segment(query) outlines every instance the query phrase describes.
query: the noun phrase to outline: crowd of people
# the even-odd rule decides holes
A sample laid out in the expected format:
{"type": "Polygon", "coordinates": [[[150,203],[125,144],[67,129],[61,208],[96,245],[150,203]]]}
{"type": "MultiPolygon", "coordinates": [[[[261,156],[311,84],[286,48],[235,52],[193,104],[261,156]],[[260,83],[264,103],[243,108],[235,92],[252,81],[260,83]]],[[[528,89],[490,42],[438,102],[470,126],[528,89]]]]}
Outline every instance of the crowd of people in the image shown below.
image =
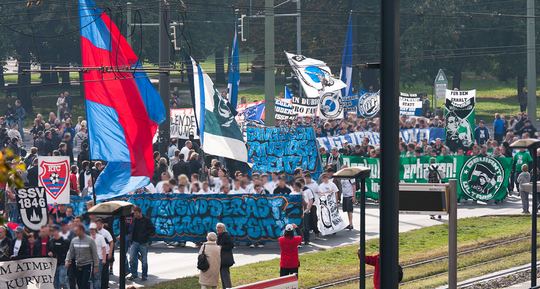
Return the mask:
{"type": "MultiPolygon", "coordinates": [[[[322,146],[319,150],[324,171],[317,179],[311,173],[298,169],[291,175],[286,175],[282,172],[264,173],[249,172],[247,166],[240,166],[232,160],[205,155],[201,150],[199,140],[191,136],[189,140],[171,139],[166,153],[154,152],[155,172],[151,184],[133,193],[192,194],[296,194],[302,196],[304,221],[302,227],[293,229],[298,238],[290,238],[290,230],[286,230],[286,240],[279,243],[310,245],[311,233],[318,237],[316,202],[319,198],[333,194],[348,218],[347,229],[353,230],[352,213],[354,208],[356,187],[354,181],[332,179],[332,174],[343,167],[341,156],[379,157],[380,149],[366,138],[359,144],[345,143],[328,151],[322,146]]],[[[92,288],[107,288],[109,272],[112,267],[115,238],[106,221],[87,216],[73,216],[73,209],[68,206],[58,206],[51,210],[50,223],[38,232],[31,232],[19,226],[0,227],[0,260],[6,260],[30,256],[55,256],[58,260],[56,288],[68,288],[65,284],[92,284],[92,288]],[[74,254],[81,247],[77,243],[89,243],[91,250],[82,254],[74,254]]],[[[93,195],[93,183],[107,164],[103,162],[90,160],[87,123],[82,116],[73,117],[71,96],[66,91],[58,96],[57,112],[50,112],[47,117],[37,114],[30,126],[24,126],[27,114],[18,99],[9,106],[4,117],[0,117],[0,143],[22,157],[27,169],[19,171],[27,186],[38,186],[37,156],[67,156],[71,159],[70,177],[70,195],[85,197],[93,195]]],[[[401,156],[407,157],[461,155],[505,156],[513,158],[510,194],[516,187],[524,200],[523,212],[528,212],[528,195],[519,190],[520,185],[530,181],[531,156],[525,150],[515,151],[508,145],[519,138],[536,137],[536,128],[523,112],[512,117],[495,114],[492,125],[479,121],[474,132],[474,145],[469,149],[458,148],[454,153],[440,138],[430,141],[425,139],[418,142],[400,143],[401,156]]],[[[349,114],[345,119],[329,120],[305,117],[290,121],[281,121],[280,126],[312,126],[318,137],[330,137],[363,131],[380,132],[379,118],[363,119],[349,114]]],[[[140,278],[137,270],[139,258],[142,264],[141,280],[146,280],[148,273],[147,255],[149,242],[154,230],[153,225],[137,207],[133,213],[130,234],[129,257],[130,279],[140,278]]],[[[211,255],[219,251],[222,260],[217,269],[201,276],[201,285],[213,288],[216,274],[221,275],[223,286],[230,283],[228,268],[235,263],[231,253],[235,243],[224,236],[226,229],[222,223],[216,229],[216,235],[209,234],[200,249],[211,255]],[[206,283],[205,278],[214,280],[206,283]]],[[[425,117],[402,116],[399,123],[402,129],[435,127],[444,128],[446,124],[443,115],[430,114],[425,117]]],[[[5,201],[0,206],[10,224],[20,224],[14,188],[6,187],[5,201]]],[[[264,243],[249,243],[251,247],[263,247],[264,243]]],[[[443,178],[439,174],[436,183],[443,178]]]]}

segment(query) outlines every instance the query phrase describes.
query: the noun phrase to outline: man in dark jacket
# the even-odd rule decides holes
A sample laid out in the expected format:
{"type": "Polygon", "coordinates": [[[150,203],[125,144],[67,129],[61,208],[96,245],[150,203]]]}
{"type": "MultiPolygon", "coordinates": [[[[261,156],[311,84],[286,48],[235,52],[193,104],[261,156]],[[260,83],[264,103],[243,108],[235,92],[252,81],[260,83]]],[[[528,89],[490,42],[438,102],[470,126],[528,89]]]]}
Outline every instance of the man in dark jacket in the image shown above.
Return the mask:
{"type": "Polygon", "coordinates": [[[11,259],[16,259],[14,260],[26,258],[30,256],[29,251],[29,247],[28,240],[26,239],[23,227],[17,227],[15,231],[15,234],[16,238],[12,241],[12,245],[11,250],[12,254],[11,259]]]}
{"type": "Polygon", "coordinates": [[[190,169],[188,163],[184,161],[184,156],[183,154],[179,154],[178,159],[179,159],[177,163],[173,165],[172,169],[175,181],[176,180],[177,180],[179,175],[181,175],[183,174],[187,176],[189,175],[190,169]]]}
{"type": "Polygon", "coordinates": [[[28,170],[27,178],[28,182],[28,186],[33,187],[37,187],[38,185],[38,159],[36,158],[34,158],[30,167],[28,170]]]}
{"type": "Polygon", "coordinates": [[[11,240],[7,237],[8,232],[6,227],[4,226],[0,226],[0,261],[6,261],[10,260],[11,254],[11,240]]]}
{"type": "Polygon", "coordinates": [[[57,225],[52,225],[53,233],[53,237],[49,241],[47,245],[48,255],[49,257],[53,257],[57,259],[57,264],[55,276],[54,281],[54,288],[67,288],[68,282],[67,274],[67,270],[65,266],[65,261],[70,245],[70,241],[64,239],[61,235],[61,228],[57,225]]]}
{"type": "Polygon", "coordinates": [[[234,247],[234,243],[231,237],[227,231],[226,226],[222,223],[218,223],[216,226],[216,230],[218,234],[217,245],[221,246],[221,265],[220,272],[222,284],[222,288],[232,288],[232,283],[230,273],[230,268],[235,264],[232,250],[234,247]]]}
{"type": "Polygon", "coordinates": [[[152,224],[150,219],[142,215],[141,207],[135,207],[133,210],[134,219],[133,220],[133,230],[131,234],[131,239],[132,243],[129,250],[131,275],[128,279],[131,280],[138,278],[138,257],[140,254],[142,266],[142,276],[141,281],[146,281],[148,274],[148,265],[147,261],[148,247],[150,241],[150,237],[154,235],[155,231],[154,225],[152,224]]]}

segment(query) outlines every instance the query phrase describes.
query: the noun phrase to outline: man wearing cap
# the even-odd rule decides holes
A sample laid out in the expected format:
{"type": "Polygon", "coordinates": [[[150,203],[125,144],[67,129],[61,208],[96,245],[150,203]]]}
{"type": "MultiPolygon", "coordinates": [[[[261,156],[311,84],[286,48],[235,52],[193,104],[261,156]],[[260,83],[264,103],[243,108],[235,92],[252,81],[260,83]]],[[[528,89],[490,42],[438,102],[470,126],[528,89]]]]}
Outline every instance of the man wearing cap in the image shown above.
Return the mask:
{"type": "Polygon", "coordinates": [[[55,276],[54,281],[54,288],[57,289],[64,288],[68,288],[67,271],[65,265],[65,261],[68,250],[70,245],[70,241],[66,240],[62,237],[60,232],[61,230],[60,226],[56,225],[51,226],[53,233],[52,237],[47,244],[48,256],[53,257],[57,259],[57,264],[55,276]]]}
{"type": "Polygon", "coordinates": [[[16,237],[12,244],[12,246],[11,253],[12,251],[11,259],[21,259],[25,258],[29,256],[29,250],[28,241],[25,236],[24,228],[20,226],[15,229],[15,235],[16,237]]]}
{"type": "Polygon", "coordinates": [[[99,289],[103,288],[105,289],[108,287],[102,287],[102,277],[104,269],[107,265],[107,251],[108,245],[104,237],[98,233],[98,227],[96,223],[92,223],[89,225],[90,237],[94,240],[96,247],[99,261],[98,272],[94,272],[92,277],[93,289],[99,289]]]}
{"type": "Polygon", "coordinates": [[[77,224],[74,229],[76,237],[71,241],[69,250],[65,262],[67,268],[74,266],[74,278],[79,289],[90,289],[89,283],[92,272],[97,273],[99,272],[99,259],[96,247],[96,243],[86,234],[84,225],[80,224],[77,224]],[[74,264],[71,263],[74,258],[74,264]]]}
{"type": "Polygon", "coordinates": [[[295,236],[294,232],[297,227],[295,223],[286,225],[284,235],[278,239],[279,244],[281,252],[280,255],[280,276],[286,276],[292,274],[298,274],[298,269],[300,265],[298,253],[298,247],[302,241],[302,236],[295,236]]]}

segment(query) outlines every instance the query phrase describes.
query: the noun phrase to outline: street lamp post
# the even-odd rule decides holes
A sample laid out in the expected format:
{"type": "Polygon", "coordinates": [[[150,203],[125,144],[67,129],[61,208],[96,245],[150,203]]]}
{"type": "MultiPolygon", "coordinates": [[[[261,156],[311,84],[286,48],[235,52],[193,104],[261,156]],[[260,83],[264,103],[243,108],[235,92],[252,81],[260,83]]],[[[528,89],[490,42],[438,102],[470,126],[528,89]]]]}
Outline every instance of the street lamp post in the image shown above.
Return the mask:
{"type": "Polygon", "coordinates": [[[510,145],[510,148],[517,149],[523,148],[528,150],[533,160],[532,169],[532,212],[531,216],[532,220],[531,237],[531,282],[531,287],[536,287],[537,283],[537,227],[538,207],[537,200],[538,202],[537,189],[537,179],[538,181],[537,168],[538,168],[536,151],[540,146],[540,140],[536,139],[522,139],[516,141],[510,145]]]}
{"type": "Polygon", "coordinates": [[[350,168],[344,168],[337,172],[333,176],[334,178],[353,179],[355,180],[356,184],[361,183],[360,198],[360,247],[359,251],[360,267],[360,282],[359,289],[365,289],[365,234],[365,210],[366,200],[365,196],[366,188],[366,179],[370,176],[371,170],[365,167],[352,167],[350,168]]]}

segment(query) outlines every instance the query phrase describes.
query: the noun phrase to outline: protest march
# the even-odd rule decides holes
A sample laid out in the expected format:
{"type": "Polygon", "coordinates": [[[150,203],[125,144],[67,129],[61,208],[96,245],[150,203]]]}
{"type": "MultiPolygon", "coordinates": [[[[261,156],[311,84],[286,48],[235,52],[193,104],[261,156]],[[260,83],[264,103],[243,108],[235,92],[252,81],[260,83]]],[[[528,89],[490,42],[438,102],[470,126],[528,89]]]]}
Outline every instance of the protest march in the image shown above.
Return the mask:
{"type": "MultiPolygon", "coordinates": [[[[485,111],[481,89],[450,87],[442,68],[438,72],[432,92],[420,86],[402,86],[392,97],[380,85],[369,85],[370,65],[353,62],[357,25],[353,11],[348,12],[343,50],[340,68],[331,55],[320,54],[313,49],[295,53],[289,44],[264,61],[278,59],[279,64],[262,65],[254,53],[250,69],[274,78],[259,97],[251,97],[261,86],[247,79],[243,67],[244,24],[269,16],[259,11],[247,15],[236,10],[232,43],[222,44],[213,61],[225,71],[221,78],[204,60],[208,51],[193,49],[187,23],[214,23],[188,19],[189,9],[204,9],[190,2],[174,2],[174,18],[160,10],[160,23],[143,23],[144,5],[117,16],[105,1],[79,0],[68,14],[79,23],[73,32],[80,49],[77,59],[66,66],[39,60],[39,53],[27,51],[36,60],[18,61],[18,74],[31,73],[35,64],[42,77],[79,74],[78,86],[54,87],[54,107],[43,104],[36,94],[30,107],[20,93],[6,94],[7,110],[0,117],[0,214],[0,289],[24,288],[67,289],[146,288],[173,279],[159,274],[166,270],[176,278],[194,277],[190,272],[180,272],[187,266],[197,273],[195,288],[303,288],[299,252],[324,251],[354,244],[354,262],[373,265],[373,287],[379,289],[379,247],[368,244],[370,256],[365,252],[366,234],[374,238],[381,232],[366,231],[366,210],[382,207],[386,183],[383,175],[389,167],[383,157],[389,138],[397,145],[393,155],[396,185],[409,184],[447,185],[455,182],[456,211],[462,208],[480,213],[465,216],[476,217],[487,215],[483,210],[512,209],[511,214],[536,215],[537,206],[523,187],[536,179],[540,149],[514,145],[538,140],[537,121],[524,106],[508,111],[485,111]],[[280,262],[272,276],[246,278],[241,285],[231,267],[277,258],[280,262]],[[145,26],[160,26],[159,66],[153,64],[139,38],[145,26]],[[389,102],[394,104],[396,120],[391,137],[386,123],[389,102]],[[130,210],[106,214],[97,209],[120,204],[130,210]],[[367,177],[342,177],[350,169],[369,170],[367,177]],[[277,85],[283,92],[274,97],[277,85]]],[[[449,220],[449,197],[443,215],[426,214],[421,227],[449,220]]],[[[39,9],[49,2],[29,0],[25,9],[39,9]]],[[[309,280],[309,286],[324,282],[309,280]]]]}

